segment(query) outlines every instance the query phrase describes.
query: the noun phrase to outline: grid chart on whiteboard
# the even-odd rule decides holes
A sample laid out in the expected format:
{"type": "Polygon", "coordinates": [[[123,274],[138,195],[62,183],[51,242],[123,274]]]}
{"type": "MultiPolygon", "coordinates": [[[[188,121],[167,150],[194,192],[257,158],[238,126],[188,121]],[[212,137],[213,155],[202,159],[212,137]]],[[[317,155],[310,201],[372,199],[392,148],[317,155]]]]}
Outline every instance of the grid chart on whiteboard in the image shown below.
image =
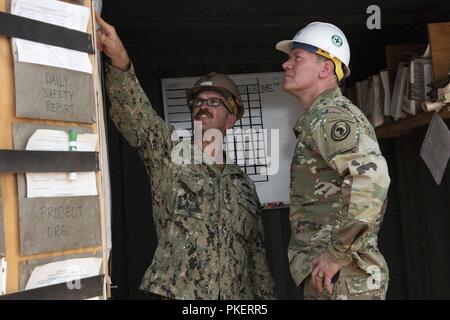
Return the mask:
{"type": "MultiPolygon", "coordinates": [[[[264,126],[263,125],[262,108],[260,92],[260,86],[256,77],[252,82],[237,86],[243,101],[245,111],[243,116],[240,120],[236,122],[231,134],[229,133],[225,136],[224,147],[229,157],[237,163],[249,176],[255,182],[265,182],[270,180],[267,174],[266,152],[265,148],[266,144],[266,137],[263,133],[264,126]]],[[[192,126],[190,112],[186,99],[186,90],[189,88],[172,88],[168,87],[166,91],[167,121],[177,129],[183,129],[187,131],[186,134],[179,135],[185,138],[192,137],[192,126]]]]}

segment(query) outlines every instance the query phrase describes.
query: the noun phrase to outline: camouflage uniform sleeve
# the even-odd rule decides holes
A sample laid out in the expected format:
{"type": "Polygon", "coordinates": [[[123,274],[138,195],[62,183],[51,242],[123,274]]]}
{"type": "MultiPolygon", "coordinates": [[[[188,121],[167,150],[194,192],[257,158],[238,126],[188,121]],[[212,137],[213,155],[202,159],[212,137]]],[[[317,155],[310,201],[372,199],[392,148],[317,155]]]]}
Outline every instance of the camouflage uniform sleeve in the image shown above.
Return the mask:
{"type": "Polygon", "coordinates": [[[153,150],[161,155],[166,155],[170,154],[171,142],[171,128],[156,113],[152,107],[136,76],[133,65],[131,65],[128,71],[123,72],[108,63],[106,65],[106,88],[111,104],[110,115],[117,128],[122,134],[131,146],[141,149],[146,147],[147,151],[153,150]]]}
{"type": "Polygon", "coordinates": [[[387,164],[380,151],[376,138],[372,138],[366,130],[353,116],[341,111],[340,113],[323,114],[318,126],[312,132],[312,137],[320,153],[330,167],[337,171],[342,178],[341,192],[342,212],[335,223],[328,251],[331,255],[341,262],[348,263],[352,262],[352,254],[359,250],[367,234],[379,226],[383,204],[386,197],[390,181],[387,164]]]}
{"type": "Polygon", "coordinates": [[[253,279],[255,291],[255,300],[271,300],[276,299],[275,287],[273,278],[270,270],[268,266],[265,248],[264,245],[264,231],[263,222],[261,217],[262,209],[259,201],[257,198],[258,211],[256,217],[256,222],[252,230],[252,234],[250,239],[249,248],[250,257],[249,258],[254,271],[253,274],[253,279]]]}

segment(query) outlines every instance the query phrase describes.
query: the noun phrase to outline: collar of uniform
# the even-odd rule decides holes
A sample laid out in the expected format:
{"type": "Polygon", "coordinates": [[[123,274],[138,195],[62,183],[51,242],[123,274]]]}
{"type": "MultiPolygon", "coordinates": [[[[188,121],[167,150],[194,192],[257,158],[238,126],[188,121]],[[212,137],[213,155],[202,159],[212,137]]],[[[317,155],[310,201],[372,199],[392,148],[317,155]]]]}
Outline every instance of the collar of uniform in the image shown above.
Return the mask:
{"type": "Polygon", "coordinates": [[[203,154],[203,152],[199,146],[194,143],[192,143],[194,149],[194,157],[195,163],[202,163],[210,170],[215,174],[219,176],[222,175],[232,175],[236,174],[241,176],[243,173],[239,166],[230,158],[227,152],[223,151],[224,157],[224,161],[225,165],[223,171],[217,168],[215,164],[206,164],[203,157],[207,157],[211,159],[207,154],[203,154]]]}
{"type": "Polygon", "coordinates": [[[224,175],[243,175],[243,171],[242,170],[237,164],[233,163],[229,163],[227,162],[222,173],[224,175]]]}
{"type": "Polygon", "coordinates": [[[303,125],[303,118],[304,120],[305,113],[303,113],[298,119],[295,124],[293,128],[294,133],[297,138],[300,133],[301,133],[303,125]]]}
{"type": "Polygon", "coordinates": [[[294,133],[298,138],[299,133],[302,131],[304,118],[309,114],[319,105],[320,105],[323,100],[328,99],[334,99],[334,98],[342,95],[342,93],[339,87],[335,87],[324,91],[317,97],[313,103],[299,118],[295,124],[293,128],[294,133]]]}
{"type": "Polygon", "coordinates": [[[342,93],[339,87],[334,87],[336,88],[333,88],[326,90],[319,95],[313,103],[308,109],[306,113],[308,114],[312,112],[317,106],[321,104],[323,100],[328,99],[333,99],[339,96],[342,96],[342,93]]]}
{"type": "Polygon", "coordinates": [[[222,173],[224,175],[244,175],[244,173],[238,164],[236,164],[234,160],[231,159],[228,152],[224,151],[224,155],[225,165],[224,169],[222,173]]]}
{"type": "MultiPolygon", "coordinates": [[[[196,162],[194,163],[205,163],[205,164],[214,162],[215,159],[214,159],[209,155],[207,153],[203,153],[203,151],[197,144],[193,143],[194,153],[194,158],[196,162]],[[203,160],[207,160],[206,162],[203,160]]],[[[228,156],[228,154],[223,150],[222,149],[223,155],[223,160],[225,164],[231,163],[235,163],[228,156]]]]}
{"type": "Polygon", "coordinates": [[[222,172],[216,165],[212,164],[213,165],[207,165],[207,167],[214,171],[216,174],[220,176],[220,175],[224,176],[229,175],[243,175],[243,172],[237,164],[228,156],[227,152],[224,152],[224,161],[225,165],[222,172]]]}
{"type": "Polygon", "coordinates": [[[217,177],[221,176],[223,177],[229,175],[244,175],[243,171],[240,168],[237,164],[231,163],[226,162],[222,172],[215,164],[204,164],[206,170],[210,172],[209,175],[217,177]]]}

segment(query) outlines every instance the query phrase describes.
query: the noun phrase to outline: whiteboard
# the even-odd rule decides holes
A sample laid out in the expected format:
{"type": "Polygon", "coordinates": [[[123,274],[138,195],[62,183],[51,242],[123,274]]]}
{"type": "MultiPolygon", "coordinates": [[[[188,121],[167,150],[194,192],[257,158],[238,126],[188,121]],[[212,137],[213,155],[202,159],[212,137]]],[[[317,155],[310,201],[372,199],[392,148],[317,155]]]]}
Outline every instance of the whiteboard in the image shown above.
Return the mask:
{"type": "MultiPolygon", "coordinates": [[[[229,76],[237,85],[244,103],[245,111],[243,116],[227,134],[224,140],[224,147],[229,157],[235,161],[248,175],[254,181],[260,201],[264,204],[276,202],[289,203],[290,166],[296,140],[292,128],[302,112],[297,100],[282,90],[283,72],[236,74],[229,76]]],[[[172,125],[177,129],[187,130],[192,136],[192,126],[190,113],[186,99],[186,90],[192,87],[199,77],[183,77],[181,78],[168,78],[162,79],[162,90],[166,122],[172,125]]]]}

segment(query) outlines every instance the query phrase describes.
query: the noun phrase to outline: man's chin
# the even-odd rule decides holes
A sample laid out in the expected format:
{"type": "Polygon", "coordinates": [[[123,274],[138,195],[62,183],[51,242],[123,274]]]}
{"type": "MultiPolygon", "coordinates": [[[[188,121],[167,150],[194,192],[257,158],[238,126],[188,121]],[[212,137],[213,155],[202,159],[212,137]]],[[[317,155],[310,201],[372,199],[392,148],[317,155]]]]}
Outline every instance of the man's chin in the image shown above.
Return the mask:
{"type": "Polygon", "coordinates": [[[289,93],[293,91],[293,90],[292,86],[286,83],[283,83],[282,88],[285,92],[289,93]]]}
{"type": "Polygon", "coordinates": [[[205,130],[207,130],[204,128],[209,128],[211,125],[211,119],[209,118],[205,118],[203,117],[199,119],[196,121],[200,121],[202,125],[202,129],[205,130]]]}

